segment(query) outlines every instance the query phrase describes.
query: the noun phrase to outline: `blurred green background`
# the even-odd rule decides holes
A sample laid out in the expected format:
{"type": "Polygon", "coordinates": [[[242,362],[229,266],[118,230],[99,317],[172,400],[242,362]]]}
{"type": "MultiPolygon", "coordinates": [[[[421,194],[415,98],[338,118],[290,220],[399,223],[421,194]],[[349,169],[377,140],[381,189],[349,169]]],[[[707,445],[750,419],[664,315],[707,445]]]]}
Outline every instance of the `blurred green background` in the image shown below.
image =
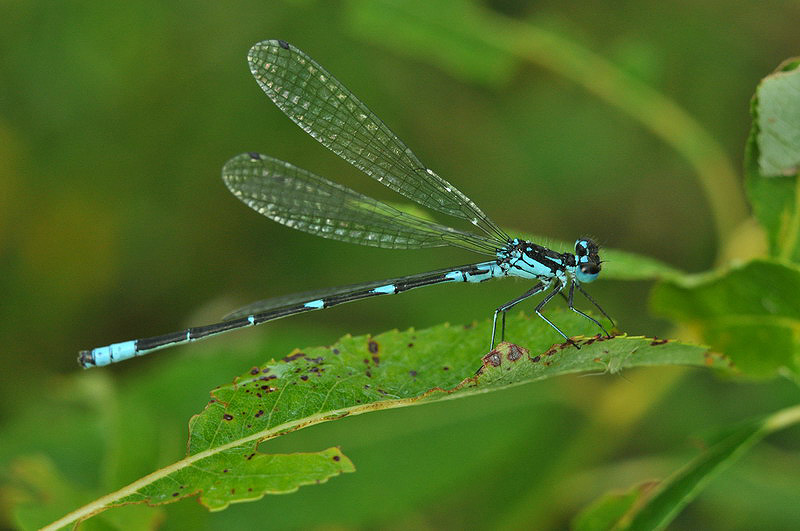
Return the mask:
{"type": "MultiPolygon", "coordinates": [[[[422,10],[418,2],[298,1],[275,2],[4,2],[0,7],[0,393],[0,416],[6,426],[1,458],[44,452],[77,425],[62,424],[45,444],[24,422],[46,423],[54,405],[82,380],[111,388],[103,393],[135,393],[135,382],[158,381],[160,371],[185,363],[187,380],[164,385],[165,404],[142,404],[141,441],[164,436],[146,425],[163,423],[170,434],[141,468],[119,474],[118,486],[181,456],[187,417],[204,406],[209,390],[263,358],[208,360],[201,344],[94,373],[80,373],[75,361],[78,350],[209,322],[244,304],[273,295],[407,274],[475,260],[457,249],[392,252],[319,239],[262,219],[229,194],[219,176],[224,161],[241,152],[259,150],[389,202],[402,199],[338,159],[295,126],[263,94],[247,69],[246,50],[259,39],[282,38],[305,50],[366,102],[426,163],[469,195],[501,226],[567,241],[589,234],[604,245],[655,257],[686,271],[711,269],[724,244],[717,238],[706,200],[689,163],[638,123],[560,75],[510,56],[482,65],[469,40],[442,53],[425,34],[440,26],[443,37],[463,25],[460,1],[422,10]],[[392,27],[398,31],[375,31],[375,11],[392,27]]],[[[706,429],[784,404],[796,391],[783,382],[745,386],[721,382],[702,372],[651,370],[618,376],[566,379],[452,403],[369,415],[314,428],[273,442],[268,451],[316,450],[339,443],[360,470],[322,486],[209,515],[192,501],[167,508],[166,528],[249,526],[269,514],[274,527],[375,525],[383,527],[562,526],[579,508],[605,490],[668,474],[692,455],[691,438],[706,429]],[[620,399],[601,413],[592,409],[609,392],[620,399]]],[[[784,59],[797,54],[798,4],[783,2],[517,2],[496,0],[471,3],[471,12],[546,29],[591,50],[678,103],[715,138],[738,170],[749,125],[748,102],[758,81],[784,59]]],[[[209,341],[245,345],[255,337],[273,337],[277,356],[294,347],[332,343],[338,336],[487,318],[495,307],[528,289],[523,283],[507,282],[434,288],[285,320],[209,341]]],[[[776,481],[800,490],[800,463],[785,452],[798,443],[796,431],[761,448],[715,485],[677,521],[678,527],[748,528],[754,521],[789,529],[800,516],[780,494],[755,504],[776,481]]],[[[589,290],[625,332],[650,335],[672,334],[670,324],[647,314],[647,283],[599,282],[589,290]]],[[[90,490],[102,474],[96,461],[61,455],[55,465],[66,478],[90,490]]]]}

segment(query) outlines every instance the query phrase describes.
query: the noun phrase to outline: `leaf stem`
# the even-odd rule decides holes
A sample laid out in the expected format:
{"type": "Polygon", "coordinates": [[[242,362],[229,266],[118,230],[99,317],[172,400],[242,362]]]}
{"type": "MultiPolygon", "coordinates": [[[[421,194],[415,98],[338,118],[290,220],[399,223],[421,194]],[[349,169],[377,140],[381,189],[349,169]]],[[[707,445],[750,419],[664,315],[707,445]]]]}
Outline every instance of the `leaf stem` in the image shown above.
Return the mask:
{"type": "MultiPolygon", "coordinates": [[[[794,208],[789,218],[783,228],[779,244],[781,247],[779,258],[783,260],[790,261],[794,255],[800,235],[800,185],[795,185],[795,201],[794,208]]],[[[777,179],[781,177],[773,177],[777,179]]]]}
{"type": "Polygon", "coordinates": [[[571,80],[639,122],[685,158],[694,170],[711,209],[719,242],[725,242],[735,227],[749,214],[738,174],[721,146],[693,117],[672,100],[599,55],[553,32],[492,14],[487,11],[482,14],[487,24],[496,26],[491,30],[482,32],[476,36],[483,39],[486,44],[549,69],[571,80]]]}

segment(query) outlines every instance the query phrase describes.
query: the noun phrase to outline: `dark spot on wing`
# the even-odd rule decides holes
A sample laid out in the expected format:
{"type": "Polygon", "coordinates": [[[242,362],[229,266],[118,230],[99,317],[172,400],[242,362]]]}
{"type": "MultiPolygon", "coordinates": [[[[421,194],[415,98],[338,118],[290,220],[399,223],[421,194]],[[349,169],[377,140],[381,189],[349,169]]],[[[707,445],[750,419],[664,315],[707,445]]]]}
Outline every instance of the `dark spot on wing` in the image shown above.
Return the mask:
{"type": "Polygon", "coordinates": [[[231,415],[226,413],[226,414],[223,415],[223,419],[227,421],[233,420],[234,417],[231,415]]]}
{"type": "Polygon", "coordinates": [[[373,340],[370,340],[368,344],[368,348],[369,352],[373,354],[377,354],[379,349],[379,347],[378,343],[373,340]]]}
{"type": "Polygon", "coordinates": [[[289,43],[283,40],[277,40],[278,44],[280,47],[288,50],[290,47],[289,43]]]}
{"type": "Polygon", "coordinates": [[[656,337],[654,337],[652,343],[651,341],[651,346],[657,346],[665,344],[669,342],[669,340],[667,339],[660,339],[656,337]]]}
{"type": "Polygon", "coordinates": [[[340,456],[338,455],[334,455],[333,458],[333,460],[338,462],[339,460],[340,462],[340,456]]]}
{"type": "Polygon", "coordinates": [[[259,153],[253,152],[248,153],[248,154],[252,159],[257,160],[261,160],[261,157],[259,153]]]}

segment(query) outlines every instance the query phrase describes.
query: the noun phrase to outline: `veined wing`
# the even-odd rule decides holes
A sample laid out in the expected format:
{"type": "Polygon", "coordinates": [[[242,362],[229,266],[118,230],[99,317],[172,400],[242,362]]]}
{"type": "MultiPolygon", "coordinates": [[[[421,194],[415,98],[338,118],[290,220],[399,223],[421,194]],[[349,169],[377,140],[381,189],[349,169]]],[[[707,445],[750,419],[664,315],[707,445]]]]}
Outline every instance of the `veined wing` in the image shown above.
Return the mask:
{"type": "Polygon", "coordinates": [[[502,244],[506,243],[508,236],[481,211],[470,199],[451,184],[426,167],[408,147],[363,103],[326,70],[302,51],[281,40],[268,40],[256,44],[249,50],[248,59],[251,71],[263,90],[283,112],[309,134],[338,155],[381,183],[422,205],[468,221],[502,244]]]}
{"type": "Polygon", "coordinates": [[[237,155],[223,166],[223,180],[232,193],[243,202],[261,214],[281,224],[326,238],[384,248],[403,249],[451,245],[494,256],[498,242],[482,236],[440,225],[409,214],[286,162],[264,155],[253,153],[237,155]]]}

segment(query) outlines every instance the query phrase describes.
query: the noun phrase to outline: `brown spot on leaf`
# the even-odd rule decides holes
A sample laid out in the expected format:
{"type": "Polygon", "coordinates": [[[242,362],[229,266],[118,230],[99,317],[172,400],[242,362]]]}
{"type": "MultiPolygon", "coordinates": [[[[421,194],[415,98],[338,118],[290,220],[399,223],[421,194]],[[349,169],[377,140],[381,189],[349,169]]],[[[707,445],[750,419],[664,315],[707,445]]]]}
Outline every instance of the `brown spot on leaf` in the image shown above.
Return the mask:
{"type": "Polygon", "coordinates": [[[660,339],[656,337],[654,337],[652,343],[651,341],[651,346],[657,346],[665,344],[669,342],[669,340],[667,339],[660,339]]]}
{"type": "Polygon", "coordinates": [[[527,350],[515,344],[510,344],[508,353],[506,357],[510,361],[515,362],[519,360],[523,355],[528,353],[527,350]]]}
{"type": "Polygon", "coordinates": [[[290,362],[295,360],[299,358],[306,357],[306,354],[302,352],[298,352],[297,353],[290,355],[287,356],[281,359],[285,362],[290,362]]]}
{"type": "Polygon", "coordinates": [[[233,420],[234,417],[231,415],[227,413],[223,415],[223,419],[227,421],[233,420]]]}
{"type": "Polygon", "coordinates": [[[483,356],[482,360],[484,365],[491,365],[497,367],[501,365],[502,361],[502,356],[498,349],[494,349],[484,356],[483,356]]]}

